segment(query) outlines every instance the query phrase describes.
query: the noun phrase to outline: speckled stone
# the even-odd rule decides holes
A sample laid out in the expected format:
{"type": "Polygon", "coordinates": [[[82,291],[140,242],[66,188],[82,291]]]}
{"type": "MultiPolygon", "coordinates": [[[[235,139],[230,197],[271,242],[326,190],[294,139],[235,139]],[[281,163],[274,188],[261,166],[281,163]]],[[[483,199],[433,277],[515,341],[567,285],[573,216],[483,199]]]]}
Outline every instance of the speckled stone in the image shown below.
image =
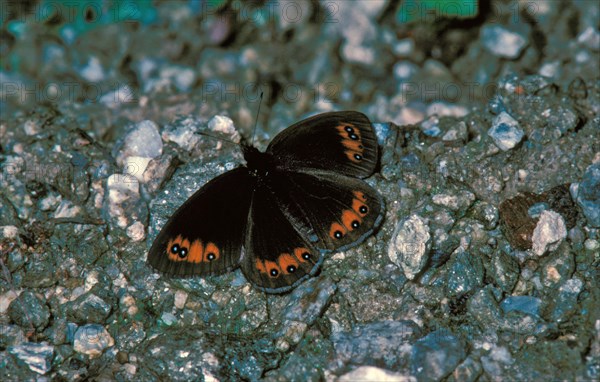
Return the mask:
{"type": "Polygon", "coordinates": [[[25,328],[32,326],[39,329],[46,327],[50,318],[50,311],[43,296],[41,296],[31,291],[25,291],[11,302],[8,308],[8,314],[12,321],[25,328]]]}
{"type": "Polygon", "coordinates": [[[593,227],[600,228],[600,161],[588,167],[580,183],[576,188],[577,202],[582,209],[585,216],[589,224],[593,227]]]}
{"type": "Polygon", "coordinates": [[[512,116],[505,112],[503,112],[493,119],[492,126],[488,131],[488,135],[492,138],[494,142],[501,150],[506,151],[514,148],[521,140],[524,136],[524,131],[519,127],[519,123],[512,116]]]}
{"type": "Polygon", "coordinates": [[[73,347],[76,352],[88,355],[92,357],[96,357],[102,354],[105,349],[114,346],[114,339],[102,325],[94,324],[89,324],[78,328],[75,334],[73,347]]]}
{"type": "Polygon", "coordinates": [[[566,225],[561,215],[551,210],[549,211],[543,211],[535,228],[532,235],[532,250],[536,255],[540,256],[550,250],[556,249],[561,242],[567,235],[566,225]]]}
{"type": "Polygon", "coordinates": [[[406,346],[419,335],[420,331],[417,325],[411,321],[382,321],[357,326],[350,332],[334,333],[333,341],[336,352],[336,362],[339,366],[347,364],[361,365],[379,363],[383,364],[386,368],[395,369],[407,363],[412,347],[406,346]]]}
{"type": "Polygon", "coordinates": [[[481,30],[481,38],[484,46],[492,53],[500,57],[511,59],[517,58],[527,44],[527,41],[521,34],[511,31],[504,27],[499,25],[486,25],[481,30]]]}
{"type": "Polygon", "coordinates": [[[394,236],[388,248],[388,255],[391,261],[398,265],[403,271],[407,278],[412,280],[421,270],[428,260],[428,254],[431,243],[431,236],[429,232],[429,227],[426,221],[418,215],[412,215],[398,225],[395,231],[394,236]]]}
{"type": "Polygon", "coordinates": [[[407,382],[411,380],[410,375],[398,373],[383,369],[371,366],[362,366],[340,376],[337,380],[339,382],[372,381],[391,382],[407,382]]]}
{"type": "Polygon", "coordinates": [[[106,301],[93,293],[85,293],[74,301],[69,303],[67,311],[68,317],[75,322],[80,324],[91,323],[103,323],[110,313],[113,308],[106,301]]]}
{"type": "Polygon", "coordinates": [[[416,376],[419,381],[438,381],[451,373],[466,356],[466,350],[464,345],[461,340],[446,330],[441,329],[431,333],[415,342],[412,350],[411,359],[411,367],[412,375],[416,376]]]}
{"type": "Polygon", "coordinates": [[[44,342],[40,343],[23,343],[19,345],[9,347],[8,352],[14,356],[20,361],[24,363],[33,371],[43,375],[50,371],[52,364],[52,360],[54,356],[54,346],[48,344],[44,342]]]}

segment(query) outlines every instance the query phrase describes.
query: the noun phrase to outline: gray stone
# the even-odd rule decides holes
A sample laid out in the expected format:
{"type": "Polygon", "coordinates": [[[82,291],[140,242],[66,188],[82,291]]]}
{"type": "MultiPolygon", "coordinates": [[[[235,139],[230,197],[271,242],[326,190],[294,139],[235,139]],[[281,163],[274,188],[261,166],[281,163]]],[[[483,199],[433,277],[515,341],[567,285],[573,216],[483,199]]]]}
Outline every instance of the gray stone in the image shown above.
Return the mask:
{"type": "Polygon", "coordinates": [[[0,348],[4,349],[10,346],[15,346],[27,341],[24,332],[20,327],[16,325],[12,325],[2,324],[0,327],[0,348]]]}
{"type": "Polygon", "coordinates": [[[501,308],[505,314],[514,311],[520,312],[538,317],[540,316],[540,309],[542,302],[542,300],[536,297],[530,296],[509,296],[503,300],[500,304],[501,308]]]}
{"type": "Polygon", "coordinates": [[[580,122],[580,119],[576,111],[571,108],[560,105],[550,110],[547,120],[548,126],[558,130],[563,135],[570,131],[574,131],[577,126],[580,122]]]}
{"type": "Polygon", "coordinates": [[[509,293],[513,290],[517,282],[519,275],[519,265],[516,259],[500,251],[492,256],[491,269],[491,273],[494,277],[498,285],[504,292],[509,293]]]}
{"type": "Polygon", "coordinates": [[[24,291],[22,294],[11,302],[8,308],[8,314],[12,321],[25,328],[32,326],[39,329],[46,327],[49,321],[50,315],[50,311],[43,297],[36,294],[30,291],[24,291]]]}
{"type": "Polygon", "coordinates": [[[195,133],[203,126],[203,123],[199,120],[190,116],[186,118],[178,119],[174,123],[166,125],[163,130],[162,135],[166,141],[174,142],[186,151],[191,151],[198,143],[201,137],[195,133]]]}
{"type": "Polygon", "coordinates": [[[451,373],[466,356],[465,347],[463,343],[456,337],[447,331],[442,329],[431,333],[417,341],[413,347],[411,357],[411,367],[412,375],[416,376],[419,381],[439,381],[451,373]]]}
{"type": "Polygon", "coordinates": [[[362,366],[340,376],[337,380],[339,382],[373,381],[396,382],[407,382],[411,381],[410,375],[406,375],[371,366],[362,366]]]}
{"type": "Polygon", "coordinates": [[[92,323],[103,323],[110,313],[112,309],[110,305],[105,301],[103,299],[92,293],[88,292],[80,296],[74,301],[68,304],[67,314],[70,319],[79,324],[92,323]]]}
{"type": "Polygon", "coordinates": [[[486,49],[496,56],[504,58],[513,59],[517,58],[521,53],[528,42],[521,34],[509,30],[499,25],[485,25],[481,31],[481,36],[482,42],[486,49]]]}
{"type": "Polygon", "coordinates": [[[296,321],[303,322],[310,326],[314,323],[317,318],[321,316],[324,310],[329,304],[337,288],[331,279],[324,277],[314,278],[304,283],[294,290],[290,297],[290,301],[287,305],[283,313],[283,319],[290,321],[296,321]]]}
{"type": "Polygon", "coordinates": [[[73,346],[76,352],[88,355],[92,357],[96,357],[102,354],[105,349],[114,346],[114,341],[112,337],[102,325],[94,324],[89,324],[78,328],[75,333],[73,346]]]}
{"type": "Polygon", "coordinates": [[[162,153],[163,145],[161,137],[159,133],[158,126],[155,122],[149,120],[145,120],[138,123],[125,137],[120,151],[117,156],[119,163],[123,164],[128,157],[135,157],[154,158],[160,156],[162,153]]]}
{"type": "Polygon", "coordinates": [[[489,285],[474,294],[468,301],[468,312],[484,327],[499,328],[503,314],[494,297],[493,288],[489,285]]]}
{"type": "Polygon", "coordinates": [[[577,278],[567,280],[559,289],[555,303],[555,307],[551,315],[551,321],[564,322],[573,312],[577,306],[577,299],[583,288],[583,282],[577,278]]]}
{"type": "Polygon", "coordinates": [[[600,162],[588,166],[580,183],[572,188],[572,193],[576,195],[577,202],[582,209],[589,225],[593,227],[600,228],[600,162]]]}
{"type": "Polygon", "coordinates": [[[551,210],[541,212],[540,218],[533,232],[532,239],[532,250],[536,255],[541,256],[547,252],[556,249],[567,236],[567,231],[565,221],[561,215],[551,210]]]}
{"type": "Polygon", "coordinates": [[[575,269],[575,261],[574,256],[570,251],[568,246],[562,246],[544,260],[540,267],[541,281],[545,287],[556,287],[560,285],[572,276],[575,269]]]}
{"type": "Polygon", "coordinates": [[[350,364],[358,365],[375,364],[381,364],[390,369],[397,369],[408,364],[411,348],[409,343],[419,336],[420,331],[417,325],[412,321],[382,321],[357,326],[350,332],[344,332],[336,333],[332,336],[336,353],[337,361],[343,365],[350,364]]]}
{"type": "Polygon", "coordinates": [[[48,344],[44,342],[40,343],[23,343],[19,345],[9,347],[8,352],[16,357],[20,361],[24,362],[33,371],[39,374],[45,374],[52,368],[52,360],[54,356],[54,346],[48,344]]]}
{"type": "Polygon", "coordinates": [[[506,367],[510,367],[514,362],[514,360],[511,354],[506,347],[494,346],[488,355],[481,357],[481,360],[484,371],[494,380],[503,380],[504,370],[506,367]]]}
{"type": "Polygon", "coordinates": [[[49,255],[42,258],[30,261],[26,266],[23,282],[25,286],[33,288],[40,288],[49,287],[53,285],[57,282],[56,277],[54,264],[49,255]]]}
{"type": "Polygon", "coordinates": [[[460,211],[468,209],[475,200],[475,195],[471,192],[466,190],[462,190],[453,194],[449,193],[444,193],[433,195],[432,200],[434,204],[443,206],[453,211],[460,211]]]}
{"type": "Polygon", "coordinates": [[[522,139],[524,134],[523,130],[519,127],[519,123],[511,116],[505,112],[501,112],[493,121],[492,126],[488,131],[488,135],[492,138],[494,142],[501,150],[506,151],[515,147],[522,139]]]}
{"type": "Polygon", "coordinates": [[[432,116],[427,119],[422,122],[421,122],[420,126],[423,133],[428,136],[435,137],[439,136],[442,133],[441,129],[439,125],[439,118],[436,116],[432,116]]]}
{"type": "Polygon", "coordinates": [[[476,381],[483,371],[482,367],[480,363],[469,356],[462,363],[458,365],[454,371],[448,378],[448,382],[472,382],[476,381]]]}
{"type": "Polygon", "coordinates": [[[596,51],[600,51],[600,33],[595,27],[589,26],[577,37],[577,41],[591,50],[596,51]]]}
{"type": "Polygon", "coordinates": [[[63,344],[67,342],[68,327],[68,323],[66,319],[60,318],[54,318],[52,324],[43,332],[46,336],[51,342],[55,346],[63,344]]]}
{"type": "Polygon", "coordinates": [[[407,278],[411,280],[420,272],[427,262],[429,249],[431,244],[431,236],[429,232],[429,227],[426,221],[418,215],[412,215],[398,225],[388,248],[388,255],[391,261],[398,265],[403,271],[407,278]]]}
{"type": "Polygon", "coordinates": [[[466,252],[459,252],[448,262],[447,285],[449,293],[453,295],[460,295],[473,290],[482,283],[484,274],[484,268],[480,258],[479,257],[466,252]]]}

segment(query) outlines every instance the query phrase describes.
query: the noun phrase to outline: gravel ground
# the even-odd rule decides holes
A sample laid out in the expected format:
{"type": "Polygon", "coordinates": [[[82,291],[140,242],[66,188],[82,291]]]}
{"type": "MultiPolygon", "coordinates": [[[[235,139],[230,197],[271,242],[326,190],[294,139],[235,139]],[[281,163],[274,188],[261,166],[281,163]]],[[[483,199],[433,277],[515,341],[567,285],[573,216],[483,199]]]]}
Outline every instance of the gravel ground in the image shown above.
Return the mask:
{"type": "Polygon", "coordinates": [[[1,2],[0,6],[0,380],[78,380],[457,381],[596,381],[600,380],[600,6],[597,1],[456,3],[373,0],[364,1],[294,0],[246,3],[235,0],[39,2],[1,2]],[[148,248],[168,217],[202,184],[243,162],[238,146],[226,143],[252,134],[260,91],[264,92],[255,142],[263,149],[275,134],[301,118],[327,110],[361,110],[374,122],[381,150],[380,167],[367,181],[382,194],[387,206],[382,227],[361,246],[327,257],[319,274],[286,295],[266,295],[251,287],[239,270],[220,276],[179,280],[160,277],[145,264],[148,248]]]}

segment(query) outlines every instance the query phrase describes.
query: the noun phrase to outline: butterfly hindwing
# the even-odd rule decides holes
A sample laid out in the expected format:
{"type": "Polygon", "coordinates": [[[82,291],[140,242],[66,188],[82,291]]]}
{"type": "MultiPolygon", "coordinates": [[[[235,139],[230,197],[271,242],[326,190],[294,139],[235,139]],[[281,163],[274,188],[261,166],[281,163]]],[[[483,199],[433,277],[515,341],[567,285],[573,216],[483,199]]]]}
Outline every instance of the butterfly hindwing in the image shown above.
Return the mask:
{"type": "Polygon", "coordinates": [[[332,171],[340,174],[357,177],[366,177],[372,174],[375,169],[378,157],[378,150],[377,139],[373,128],[369,120],[364,114],[354,111],[340,111],[320,114],[299,122],[289,127],[277,135],[267,148],[267,153],[271,153],[281,164],[291,170],[302,169],[314,169],[332,171]]]}
{"type": "Polygon", "coordinates": [[[247,168],[241,167],[225,173],[210,181],[189,198],[173,215],[156,238],[149,252],[148,263],[162,273],[173,276],[186,277],[184,276],[219,274],[238,267],[250,207],[252,190],[256,181],[250,174],[247,168]]]}
{"type": "Polygon", "coordinates": [[[321,253],[312,246],[294,227],[276,203],[274,196],[269,188],[261,184],[255,191],[252,202],[249,223],[246,233],[245,250],[240,264],[245,277],[256,287],[270,293],[282,293],[293,288],[305,279],[316,272],[322,259],[321,253]]]}
{"type": "Polygon", "coordinates": [[[382,220],[384,209],[383,199],[375,190],[362,180],[329,172],[312,172],[285,172],[281,174],[274,175],[275,179],[272,183],[280,207],[294,224],[305,236],[309,238],[314,246],[320,249],[329,251],[342,250],[358,245],[376,229],[382,220]]]}

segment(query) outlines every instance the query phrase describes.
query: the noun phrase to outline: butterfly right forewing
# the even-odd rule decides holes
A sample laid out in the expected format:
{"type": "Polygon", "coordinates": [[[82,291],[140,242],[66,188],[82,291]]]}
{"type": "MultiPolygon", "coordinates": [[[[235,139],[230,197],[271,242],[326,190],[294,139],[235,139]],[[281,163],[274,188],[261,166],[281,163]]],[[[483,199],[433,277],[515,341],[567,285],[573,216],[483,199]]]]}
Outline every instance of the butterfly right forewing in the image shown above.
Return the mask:
{"type": "Polygon", "coordinates": [[[301,121],[289,127],[277,135],[267,148],[267,152],[272,154],[283,166],[291,170],[312,169],[329,171],[344,175],[363,178],[372,174],[375,169],[378,158],[378,144],[374,129],[370,121],[364,114],[354,111],[340,111],[323,113],[301,121]]]}

